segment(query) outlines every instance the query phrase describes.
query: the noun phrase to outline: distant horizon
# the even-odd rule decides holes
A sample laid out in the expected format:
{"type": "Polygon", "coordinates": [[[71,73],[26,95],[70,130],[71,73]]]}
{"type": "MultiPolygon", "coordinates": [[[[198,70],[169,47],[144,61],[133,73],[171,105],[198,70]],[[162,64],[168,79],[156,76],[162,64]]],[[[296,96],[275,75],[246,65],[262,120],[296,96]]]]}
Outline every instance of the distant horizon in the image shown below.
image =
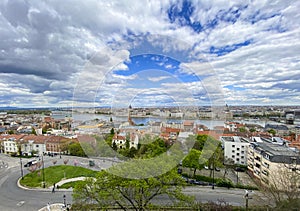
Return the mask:
{"type": "MultiPolygon", "coordinates": [[[[95,109],[100,108],[98,109],[104,108],[121,109],[125,109],[129,107],[111,107],[107,106],[89,107],[68,107],[70,106],[60,107],[50,106],[48,107],[0,107],[0,111],[7,110],[23,110],[21,109],[27,110],[36,109],[41,110],[45,109],[49,110],[49,109],[53,110],[70,109],[95,109]]],[[[299,107],[300,109],[300,105],[228,105],[228,107],[299,107]]],[[[141,107],[132,107],[135,108],[177,108],[179,107],[171,106],[155,106],[157,107],[151,106],[143,106],[141,107]]],[[[203,107],[207,108],[216,107],[214,108],[221,107],[226,107],[226,105],[222,106],[215,106],[204,105],[200,106],[197,106],[198,107],[203,107]]],[[[196,107],[196,106],[194,106],[182,106],[178,108],[181,108],[196,107]]]]}

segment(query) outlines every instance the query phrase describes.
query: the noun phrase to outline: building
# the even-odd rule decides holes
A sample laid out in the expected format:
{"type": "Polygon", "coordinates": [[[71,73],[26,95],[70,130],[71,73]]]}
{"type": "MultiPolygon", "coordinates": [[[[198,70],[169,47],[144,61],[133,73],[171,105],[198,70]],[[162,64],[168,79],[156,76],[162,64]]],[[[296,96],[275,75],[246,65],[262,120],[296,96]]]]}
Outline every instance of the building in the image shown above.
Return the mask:
{"type": "Polygon", "coordinates": [[[21,149],[22,155],[34,155],[32,154],[40,155],[44,154],[46,151],[46,144],[45,144],[48,138],[47,136],[42,136],[30,135],[26,135],[28,136],[24,136],[20,141],[21,145],[21,149]]]}
{"type": "Polygon", "coordinates": [[[248,158],[247,165],[249,172],[253,177],[257,179],[264,185],[276,184],[278,186],[282,186],[281,189],[285,185],[279,177],[280,177],[284,169],[292,171],[300,171],[300,161],[299,152],[284,145],[280,145],[266,142],[255,142],[257,143],[252,142],[248,148],[248,158]]]}
{"type": "Polygon", "coordinates": [[[66,153],[67,148],[66,145],[73,141],[71,140],[73,139],[69,139],[61,136],[45,136],[48,137],[46,141],[46,153],[51,154],[57,154],[66,153]]]}
{"type": "Polygon", "coordinates": [[[18,155],[21,150],[20,147],[20,141],[25,135],[23,134],[19,134],[21,135],[1,135],[0,137],[1,149],[5,154],[13,154],[18,155]]]}
{"type": "Polygon", "coordinates": [[[119,134],[116,133],[116,135],[115,133],[112,139],[112,145],[115,144],[116,144],[116,145],[119,149],[126,148],[126,135],[125,133],[119,134]]]}
{"type": "Polygon", "coordinates": [[[224,155],[225,159],[231,159],[233,160],[235,164],[243,165],[247,165],[247,157],[248,147],[250,144],[250,139],[245,138],[237,136],[223,136],[221,137],[220,138],[221,142],[224,149],[224,155]]]}
{"type": "Polygon", "coordinates": [[[187,132],[193,131],[194,127],[194,121],[188,120],[184,120],[182,124],[183,124],[183,130],[187,132]]]}
{"type": "Polygon", "coordinates": [[[16,156],[19,152],[18,145],[19,144],[16,139],[10,138],[11,139],[6,139],[8,140],[3,141],[4,147],[4,153],[7,154],[16,154],[16,156]]]}

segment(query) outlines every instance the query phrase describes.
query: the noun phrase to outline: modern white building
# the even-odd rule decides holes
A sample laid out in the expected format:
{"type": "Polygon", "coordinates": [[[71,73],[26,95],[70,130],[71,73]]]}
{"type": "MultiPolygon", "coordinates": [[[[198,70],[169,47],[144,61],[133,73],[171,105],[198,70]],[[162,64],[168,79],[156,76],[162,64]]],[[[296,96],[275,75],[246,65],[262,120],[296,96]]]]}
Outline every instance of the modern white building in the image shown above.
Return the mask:
{"type": "Polygon", "coordinates": [[[224,155],[225,159],[231,159],[233,160],[235,164],[246,165],[247,165],[247,155],[248,147],[250,144],[250,140],[242,137],[236,136],[231,136],[225,137],[227,136],[222,136],[220,139],[222,143],[222,145],[224,149],[224,155]]]}

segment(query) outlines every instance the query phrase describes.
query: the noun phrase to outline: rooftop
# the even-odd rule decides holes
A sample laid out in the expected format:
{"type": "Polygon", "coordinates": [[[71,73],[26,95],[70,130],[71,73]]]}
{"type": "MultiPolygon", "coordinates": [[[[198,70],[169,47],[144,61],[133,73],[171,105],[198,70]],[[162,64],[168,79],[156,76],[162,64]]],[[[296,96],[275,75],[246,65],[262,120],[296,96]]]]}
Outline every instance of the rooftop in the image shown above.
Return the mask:
{"type": "Polygon", "coordinates": [[[283,163],[289,163],[291,162],[291,158],[296,158],[298,163],[300,164],[300,161],[299,152],[294,149],[290,148],[286,146],[279,145],[271,143],[264,142],[260,142],[258,143],[251,143],[251,144],[255,150],[260,152],[264,157],[272,161],[272,162],[283,163]]]}

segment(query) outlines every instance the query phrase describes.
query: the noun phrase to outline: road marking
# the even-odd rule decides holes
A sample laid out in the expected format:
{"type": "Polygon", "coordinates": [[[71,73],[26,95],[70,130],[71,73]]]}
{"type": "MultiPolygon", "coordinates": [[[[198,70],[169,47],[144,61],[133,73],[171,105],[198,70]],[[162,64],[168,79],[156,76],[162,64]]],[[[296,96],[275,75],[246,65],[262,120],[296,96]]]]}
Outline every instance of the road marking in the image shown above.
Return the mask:
{"type": "Polygon", "coordinates": [[[17,203],[17,206],[22,206],[25,202],[26,201],[21,201],[17,203]]]}

